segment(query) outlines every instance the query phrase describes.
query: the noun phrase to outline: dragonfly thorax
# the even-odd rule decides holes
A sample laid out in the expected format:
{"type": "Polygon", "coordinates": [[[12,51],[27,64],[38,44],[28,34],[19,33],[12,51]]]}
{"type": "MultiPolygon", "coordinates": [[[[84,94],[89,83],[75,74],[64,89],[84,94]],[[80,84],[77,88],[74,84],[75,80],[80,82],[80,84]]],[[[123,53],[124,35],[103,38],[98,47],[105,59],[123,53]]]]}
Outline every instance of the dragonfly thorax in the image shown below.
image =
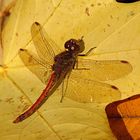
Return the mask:
{"type": "Polygon", "coordinates": [[[82,39],[77,40],[75,39],[71,39],[67,41],[64,46],[66,50],[67,51],[68,51],[76,55],[84,51],[85,47],[84,42],[82,39]]]}

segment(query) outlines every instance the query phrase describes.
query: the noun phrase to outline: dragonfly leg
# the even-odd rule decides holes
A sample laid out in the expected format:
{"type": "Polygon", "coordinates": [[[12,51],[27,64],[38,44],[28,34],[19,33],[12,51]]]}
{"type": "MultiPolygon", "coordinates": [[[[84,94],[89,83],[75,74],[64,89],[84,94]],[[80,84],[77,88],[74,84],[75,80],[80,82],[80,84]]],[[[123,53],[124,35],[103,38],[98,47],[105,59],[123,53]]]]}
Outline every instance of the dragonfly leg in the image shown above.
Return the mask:
{"type": "Polygon", "coordinates": [[[92,47],[94,48],[90,48],[85,54],[80,54],[77,56],[87,56],[97,47],[92,47]]]}
{"type": "Polygon", "coordinates": [[[64,80],[62,83],[62,95],[60,101],[60,103],[62,103],[64,96],[64,80]]]}
{"type": "Polygon", "coordinates": [[[75,70],[91,70],[87,68],[79,68],[78,65],[78,61],[77,59],[73,68],[75,70]]]}
{"type": "MultiPolygon", "coordinates": [[[[78,70],[90,70],[87,68],[78,68],[78,60],[76,60],[75,64],[73,69],[78,70]]],[[[88,50],[89,51],[84,54],[80,54],[77,56],[87,56],[97,47],[92,47],[94,48],[91,48],[88,50]]]]}
{"type": "Polygon", "coordinates": [[[70,76],[70,73],[69,73],[66,78],[66,83],[65,80],[62,82],[62,95],[60,100],[61,104],[66,93],[68,86],[68,80],[70,76]]]}

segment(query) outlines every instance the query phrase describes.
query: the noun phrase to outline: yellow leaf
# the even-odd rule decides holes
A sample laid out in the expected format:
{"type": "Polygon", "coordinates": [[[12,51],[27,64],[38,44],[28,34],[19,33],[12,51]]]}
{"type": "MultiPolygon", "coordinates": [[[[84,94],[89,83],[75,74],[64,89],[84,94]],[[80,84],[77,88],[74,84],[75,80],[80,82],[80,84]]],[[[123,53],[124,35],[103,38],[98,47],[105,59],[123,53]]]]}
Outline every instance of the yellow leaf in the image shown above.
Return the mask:
{"type": "Polygon", "coordinates": [[[71,38],[75,38],[78,39],[84,36],[84,40],[86,47],[85,53],[92,47],[97,47],[93,55],[89,58],[104,60],[125,60],[130,62],[133,68],[133,72],[115,81],[107,81],[107,83],[112,84],[118,87],[122,94],[122,98],[132,95],[140,91],[139,77],[140,68],[139,59],[140,61],[139,42],[140,37],[139,32],[139,26],[140,22],[139,14],[140,10],[139,8],[140,4],[139,2],[126,5],[109,0],[104,0],[100,1],[96,0],[83,0],[85,1],[77,0],[78,1],[72,0],[42,0],[38,1],[30,0],[26,1],[22,0],[18,0],[9,18],[6,22],[3,31],[2,38],[4,49],[4,65],[0,71],[0,107],[1,105],[0,114],[0,121],[1,127],[0,139],[10,139],[19,140],[26,139],[55,140],[64,139],[78,140],[82,139],[87,140],[98,139],[111,140],[115,139],[110,130],[106,117],[104,109],[106,104],[99,104],[97,103],[87,104],[75,102],[65,97],[63,103],[60,103],[61,94],[58,93],[62,91],[57,90],[37,112],[23,122],[17,124],[13,124],[13,120],[33,103],[39,96],[42,91],[45,87],[36,76],[25,67],[18,54],[19,48],[25,48],[29,50],[35,51],[30,32],[32,23],[36,21],[40,23],[46,30],[50,38],[52,38],[59,47],[63,50],[63,46],[66,41],[71,38]]]}

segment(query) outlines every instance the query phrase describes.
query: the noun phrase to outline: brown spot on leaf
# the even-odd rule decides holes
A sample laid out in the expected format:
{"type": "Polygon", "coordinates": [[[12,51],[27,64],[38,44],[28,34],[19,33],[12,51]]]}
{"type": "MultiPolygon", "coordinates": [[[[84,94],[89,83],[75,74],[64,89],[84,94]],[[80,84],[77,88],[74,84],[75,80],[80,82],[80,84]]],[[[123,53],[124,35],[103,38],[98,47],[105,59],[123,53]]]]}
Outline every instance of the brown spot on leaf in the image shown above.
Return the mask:
{"type": "Polygon", "coordinates": [[[112,88],[116,90],[118,90],[118,88],[116,86],[112,85],[111,86],[112,88]]]}
{"type": "Polygon", "coordinates": [[[108,24],[106,25],[109,27],[112,25],[108,24]]]}
{"type": "Polygon", "coordinates": [[[89,17],[90,15],[88,6],[85,10],[85,12],[89,17]]]}
{"type": "Polygon", "coordinates": [[[24,51],[24,49],[20,48],[20,51],[24,51]]]}
{"type": "Polygon", "coordinates": [[[19,99],[21,103],[25,103],[24,102],[25,97],[24,96],[20,96],[19,99]]]}
{"type": "Polygon", "coordinates": [[[18,33],[16,31],[16,36],[18,36],[18,33]]]}
{"type": "Polygon", "coordinates": [[[6,97],[5,102],[12,103],[14,102],[13,98],[7,98],[6,97]]]}
{"type": "Polygon", "coordinates": [[[135,15],[134,11],[130,11],[130,15],[133,16],[135,15]]]}
{"type": "Polygon", "coordinates": [[[34,88],[31,88],[30,91],[33,92],[34,90],[34,88]]]}
{"type": "Polygon", "coordinates": [[[110,18],[113,19],[113,17],[114,16],[110,15],[110,18]]]}

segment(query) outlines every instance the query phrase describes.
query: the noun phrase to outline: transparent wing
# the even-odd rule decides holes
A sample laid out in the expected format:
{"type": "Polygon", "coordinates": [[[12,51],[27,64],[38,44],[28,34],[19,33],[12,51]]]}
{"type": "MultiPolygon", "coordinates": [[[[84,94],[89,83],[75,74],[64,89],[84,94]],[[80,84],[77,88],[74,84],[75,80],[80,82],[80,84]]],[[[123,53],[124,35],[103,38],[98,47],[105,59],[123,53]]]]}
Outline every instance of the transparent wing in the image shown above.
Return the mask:
{"type": "Polygon", "coordinates": [[[28,50],[24,49],[20,49],[19,51],[19,55],[21,59],[27,68],[33,73],[34,73],[45,85],[48,80],[49,75],[52,70],[51,69],[51,65],[47,64],[47,63],[40,60],[30,53],[29,54],[28,50]]]}
{"type": "Polygon", "coordinates": [[[84,103],[91,103],[95,102],[100,103],[113,102],[111,101],[119,100],[121,96],[121,93],[117,87],[104,83],[99,82],[91,80],[83,79],[82,80],[82,76],[80,79],[71,73],[70,77],[67,91],[65,95],[65,97],[67,97],[73,100],[84,103]]]}
{"type": "Polygon", "coordinates": [[[120,60],[103,60],[99,61],[90,59],[86,59],[79,57],[78,58],[78,69],[74,69],[73,72],[77,75],[81,74],[80,75],[80,77],[86,79],[92,79],[101,81],[114,80],[122,77],[128,74],[132,71],[132,67],[130,63],[126,61],[120,60]]]}
{"type": "Polygon", "coordinates": [[[50,62],[50,63],[54,63],[53,62],[55,55],[56,54],[60,52],[59,47],[50,39],[48,35],[43,28],[38,22],[34,22],[32,25],[31,29],[31,33],[34,44],[36,48],[37,52],[39,56],[42,60],[46,60],[50,62]]]}

